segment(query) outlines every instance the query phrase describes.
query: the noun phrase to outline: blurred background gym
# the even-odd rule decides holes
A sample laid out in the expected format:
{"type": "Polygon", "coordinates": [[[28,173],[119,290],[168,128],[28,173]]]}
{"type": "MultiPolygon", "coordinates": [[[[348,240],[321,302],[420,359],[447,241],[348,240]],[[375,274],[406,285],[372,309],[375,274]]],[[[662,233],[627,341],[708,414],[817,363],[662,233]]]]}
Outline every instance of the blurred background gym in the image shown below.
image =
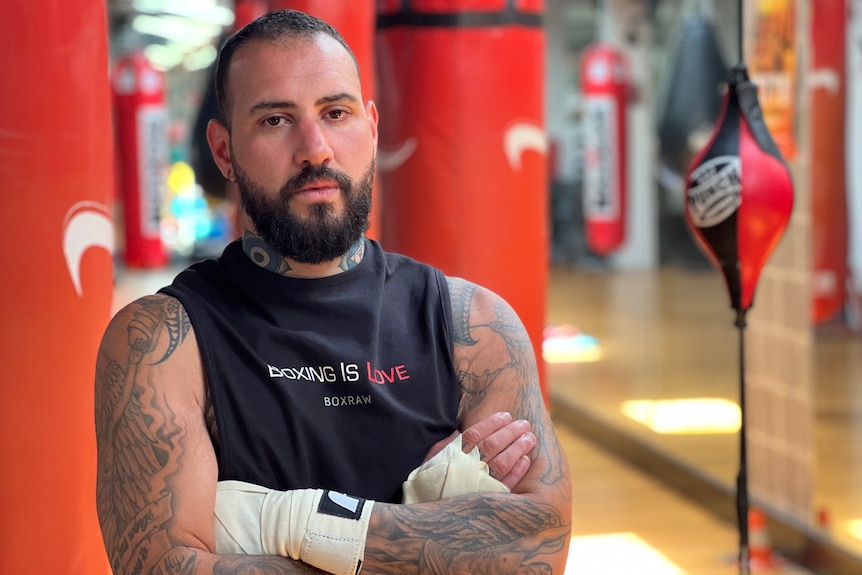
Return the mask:
{"type": "Polygon", "coordinates": [[[317,14],[338,27],[358,54],[366,95],[380,104],[381,138],[371,235],[383,244],[495,289],[514,305],[533,336],[547,400],[571,464],[574,487],[574,526],[568,573],[661,575],[737,573],[738,531],[735,503],[740,457],[740,384],[746,382],[747,463],[752,517],[748,527],[755,573],[862,574],[862,0],[480,0],[467,1],[305,0],[37,0],[12,2],[0,24],[0,67],[4,81],[0,110],[0,174],[4,174],[3,321],[2,483],[1,573],[109,573],[94,513],[95,447],[92,423],[92,383],[98,339],[112,314],[123,305],[168,283],[179,268],[216,254],[237,235],[235,193],[213,169],[202,128],[213,115],[211,75],[219,44],[231,32],[269,9],[294,8],[317,14]],[[740,338],[724,278],[694,238],[685,217],[687,170],[710,139],[721,112],[731,66],[743,61],[758,89],[764,120],[792,176],[794,203],[789,225],[760,275],[746,329],[744,374],[741,370],[740,338]],[[589,102],[600,95],[614,107],[615,128],[596,124],[589,102]],[[602,81],[586,74],[593,60],[620,68],[602,81]],[[423,65],[403,55],[425,53],[423,65]]]}

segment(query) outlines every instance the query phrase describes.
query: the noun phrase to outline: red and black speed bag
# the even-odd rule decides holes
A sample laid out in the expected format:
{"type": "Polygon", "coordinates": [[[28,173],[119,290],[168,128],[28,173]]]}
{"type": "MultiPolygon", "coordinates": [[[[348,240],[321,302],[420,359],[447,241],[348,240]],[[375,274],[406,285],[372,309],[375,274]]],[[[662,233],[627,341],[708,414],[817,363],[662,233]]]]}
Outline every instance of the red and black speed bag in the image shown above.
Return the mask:
{"type": "Polygon", "coordinates": [[[743,311],[751,307],[756,284],[763,266],[779,240],[789,220],[793,203],[793,188],[790,173],[763,119],[755,84],[750,81],[745,66],[741,64],[734,67],[731,81],[724,99],[722,112],[710,141],[693,162],[688,172],[686,194],[686,220],[699,246],[724,274],[734,310],[743,311]]]}

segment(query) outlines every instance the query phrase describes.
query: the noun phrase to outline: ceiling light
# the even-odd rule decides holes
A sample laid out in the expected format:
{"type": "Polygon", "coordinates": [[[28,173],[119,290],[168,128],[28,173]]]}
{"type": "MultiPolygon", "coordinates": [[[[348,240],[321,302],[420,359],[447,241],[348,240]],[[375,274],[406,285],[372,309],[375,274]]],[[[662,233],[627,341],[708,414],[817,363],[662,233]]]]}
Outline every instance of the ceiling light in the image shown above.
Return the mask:
{"type": "Polygon", "coordinates": [[[200,46],[212,43],[214,38],[220,35],[223,29],[219,26],[211,23],[176,16],[154,16],[141,14],[134,17],[132,24],[133,29],[142,34],[147,34],[186,44],[191,44],[200,46]]]}
{"type": "Polygon", "coordinates": [[[190,71],[200,70],[208,68],[217,58],[217,51],[215,47],[211,45],[208,45],[193,53],[188,55],[183,62],[183,66],[190,71]]]}
{"type": "Polygon", "coordinates": [[[175,67],[181,63],[186,55],[185,51],[181,49],[175,44],[160,45],[154,44],[150,44],[143,49],[144,53],[154,67],[159,70],[163,71],[167,71],[175,67]]]}
{"type": "Polygon", "coordinates": [[[235,17],[233,10],[227,7],[218,5],[214,0],[185,0],[181,2],[174,0],[134,0],[133,7],[138,12],[150,14],[171,14],[185,17],[218,25],[223,27],[233,25],[235,17]]]}

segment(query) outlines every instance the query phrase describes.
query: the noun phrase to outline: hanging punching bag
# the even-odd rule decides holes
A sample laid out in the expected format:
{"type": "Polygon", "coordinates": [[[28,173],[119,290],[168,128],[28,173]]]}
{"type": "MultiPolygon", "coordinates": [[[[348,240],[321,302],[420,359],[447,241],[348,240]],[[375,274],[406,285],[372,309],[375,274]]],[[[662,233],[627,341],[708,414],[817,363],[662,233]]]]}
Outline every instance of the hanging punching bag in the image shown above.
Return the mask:
{"type": "MultiPolygon", "coordinates": [[[[359,1],[353,0],[270,0],[270,10],[287,9],[298,10],[322,19],[338,30],[352,50],[359,66],[361,78],[361,89],[365,100],[374,100],[376,81],[374,44],[375,40],[375,9],[374,2],[370,0],[359,1]]],[[[370,217],[370,227],[366,236],[376,239],[381,239],[380,213],[382,209],[379,188],[376,182],[373,191],[372,211],[370,217]]]]}
{"type": "Polygon", "coordinates": [[[4,189],[0,220],[6,239],[2,248],[4,295],[0,300],[0,359],[3,399],[0,403],[0,518],[0,574],[106,575],[110,572],[97,521],[95,494],[96,468],[93,385],[99,339],[110,318],[112,291],[112,251],[114,236],[110,203],[113,194],[111,97],[108,74],[106,15],[104,0],[31,0],[4,4],[0,27],[0,76],[6,80],[0,95],[0,168],[4,189]]]}
{"type": "Polygon", "coordinates": [[[711,140],[693,162],[686,179],[686,220],[699,245],[723,273],[729,292],[732,307],[742,314],[751,307],[756,284],[763,266],[783,233],[789,220],[793,203],[793,189],[789,171],[763,120],[757,96],[757,88],[749,79],[745,66],[740,64],[733,68],[733,78],[726,93],[722,113],[711,140]]]}
{"type": "Polygon", "coordinates": [[[418,0],[399,2],[378,0],[378,60],[380,83],[380,148],[378,165],[384,197],[383,236],[386,247],[435,265],[449,275],[462,277],[491,289],[506,299],[520,316],[531,336],[536,356],[540,360],[548,265],[546,140],[544,130],[544,36],[541,17],[544,6],[540,0],[418,0]]]}
{"type": "Polygon", "coordinates": [[[682,178],[696,155],[707,141],[721,110],[722,100],[721,88],[728,80],[727,68],[711,21],[698,11],[693,10],[682,15],[678,39],[676,44],[664,106],[658,128],[661,161],[665,168],[682,178]]]}

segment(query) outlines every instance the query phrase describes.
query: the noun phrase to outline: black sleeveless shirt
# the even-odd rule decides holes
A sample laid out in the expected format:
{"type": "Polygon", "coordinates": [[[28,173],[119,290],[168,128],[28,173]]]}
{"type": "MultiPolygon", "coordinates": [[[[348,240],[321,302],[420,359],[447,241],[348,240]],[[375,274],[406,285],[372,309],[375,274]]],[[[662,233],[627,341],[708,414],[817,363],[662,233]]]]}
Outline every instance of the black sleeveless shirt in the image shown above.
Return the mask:
{"type": "Polygon", "coordinates": [[[220,480],[239,479],[275,489],[326,488],[380,501],[397,502],[401,500],[401,482],[421,463],[431,445],[455,431],[459,396],[452,355],[451,311],[446,280],[440,271],[403,256],[384,252],[376,242],[366,239],[365,257],[357,266],[343,273],[320,279],[287,278],[258,267],[243,253],[240,241],[230,243],[219,258],[197,263],[178,275],[162,292],[177,298],[187,311],[195,331],[214,408],[218,431],[217,454],[220,480]]]}

